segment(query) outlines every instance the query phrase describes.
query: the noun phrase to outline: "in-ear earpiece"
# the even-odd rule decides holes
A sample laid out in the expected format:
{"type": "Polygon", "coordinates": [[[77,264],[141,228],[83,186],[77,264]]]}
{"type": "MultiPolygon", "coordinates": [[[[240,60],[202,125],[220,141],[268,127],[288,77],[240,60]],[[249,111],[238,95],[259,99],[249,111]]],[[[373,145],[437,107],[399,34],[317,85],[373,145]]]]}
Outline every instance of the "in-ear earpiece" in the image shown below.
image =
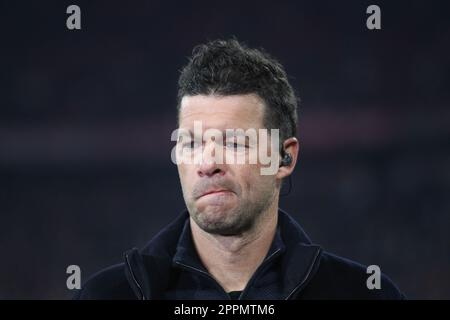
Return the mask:
{"type": "Polygon", "coordinates": [[[283,159],[281,161],[281,165],[279,166],[290,166],[292,162],[292,156],[289,154],[291,153],[285,152],[283,159]]]}

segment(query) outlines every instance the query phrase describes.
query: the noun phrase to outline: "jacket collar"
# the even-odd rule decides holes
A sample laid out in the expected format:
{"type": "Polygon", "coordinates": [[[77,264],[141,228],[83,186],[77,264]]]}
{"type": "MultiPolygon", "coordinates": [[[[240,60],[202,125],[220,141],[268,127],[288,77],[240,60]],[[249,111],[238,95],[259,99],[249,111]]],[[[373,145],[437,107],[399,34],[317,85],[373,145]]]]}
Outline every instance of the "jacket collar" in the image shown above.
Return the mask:
{"type": "MultiPolygon", "coordinates": [[[[140,251],[134,248],[125,253],[125,271],[129,284],[140,299],[161,299],[168,282],[172,265],[177,261],[192,264],[206,271],[195,252],[189,226],[189,213],[185,210],[175,220],[162,230],[140,251]]],[[[276,236],[269,252],[280,254],[281,262],[282,289],[279,295],[278,299],[289,299],[293,297],[306,285],[316,272],[320,260],[321,248],[313,244],[299,224],[284,211],[280,209],[276,236]]],[[[257,287],[251,286],[246,290],[246,297],[257,297],[258,293],[257,287]]]]}
{"type": "MultiPolygon", "coordinates": [[[[208,272],[202,263],[195,248],[190,227],[190,219],[186,219],[184,226],[178,241],[175,254],[172,260],[173,265],[180,264],[187,265],[191,267],[202,271],[203,272],[208,272]]],[[[285,248],[284,242],[281,237],[279,227],[277,228],[274,239],[268,253],[267,258],[276,252],[283,252],[285,248]]]]}

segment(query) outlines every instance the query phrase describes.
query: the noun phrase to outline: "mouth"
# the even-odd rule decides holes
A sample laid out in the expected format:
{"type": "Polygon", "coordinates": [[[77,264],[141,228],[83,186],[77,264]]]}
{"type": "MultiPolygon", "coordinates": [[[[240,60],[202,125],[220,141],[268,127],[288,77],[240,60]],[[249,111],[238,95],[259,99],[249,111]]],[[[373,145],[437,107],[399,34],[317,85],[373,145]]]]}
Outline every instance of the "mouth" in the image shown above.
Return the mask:
{"type": "Polygon", "coordinates": [[[210,190],[204,193],[199,197],[197,198],[201,198],[205,196],[212,195],[220,195],[224,194],[231,193],[231,191],[224,189],[219,189],[217,190],[210,190]]]}

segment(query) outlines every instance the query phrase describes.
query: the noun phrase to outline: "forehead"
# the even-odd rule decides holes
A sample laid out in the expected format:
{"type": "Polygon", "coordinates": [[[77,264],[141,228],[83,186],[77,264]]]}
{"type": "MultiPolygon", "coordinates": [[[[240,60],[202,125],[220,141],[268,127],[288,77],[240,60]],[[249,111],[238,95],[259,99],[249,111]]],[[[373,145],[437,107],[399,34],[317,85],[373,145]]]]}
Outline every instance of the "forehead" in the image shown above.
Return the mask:
{"type": "Polygon", "coordinates": [[[249,129],[250,128],[263,128],[264,103],[263,100],[255,94],[248,94],[244,95],[232,95],[228,96],[204,95],[186,96],[182,98],[179,114],[179,127],[192,128],[195,121],[201,121],[204,128],[230,129],[235,128],[249,129]]]}

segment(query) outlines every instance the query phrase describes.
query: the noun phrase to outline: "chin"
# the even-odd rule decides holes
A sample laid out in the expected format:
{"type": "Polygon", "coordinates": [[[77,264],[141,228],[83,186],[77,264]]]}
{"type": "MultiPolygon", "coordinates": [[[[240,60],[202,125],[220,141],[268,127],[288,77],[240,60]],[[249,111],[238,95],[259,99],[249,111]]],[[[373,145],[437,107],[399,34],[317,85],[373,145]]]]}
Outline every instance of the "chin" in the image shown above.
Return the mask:
{"type": "Polygon", "coordinates": [[[226,210],[215,208],[209,208],[206,210],[197,214],[197,219],[194,219],[200,228],[206,232],[213,234],[217,234],[225,236],[230,236],[239,234],[245,230],[248,229],[249,225],[240,219],[241,217],[236,216],[237,213],[230,209],[226,210]]]}
{"type": "Polygon", "coordinates": [[[227,224],[228,220],[230,220],[230,215],[233,215],[231,208],[226,208],[218,206],[208,206],[197,210],[197,220],[201,221],[203,224],[210,225],[218,225],[227,224]]]}
{"type": "Polygon", "coordinates": [[[201,216],[205,218],[218,219],[222,220],[230,215],[232,215],[236,208],[235,203],[228,201],[218,201],[214,202],[210,201],[202,201],[198,200],[196,206],[196,212],[201,216]]]}
{"type": "Polygon", "coordinates": [[[212,224],[216,224],[225,223],[230,214],[232,214],[230,209],[228,209],[216,206],[210,207],[212,206],[208,206],[208,207],[199,212],[199,218],[207,223],[212,224]]]}

